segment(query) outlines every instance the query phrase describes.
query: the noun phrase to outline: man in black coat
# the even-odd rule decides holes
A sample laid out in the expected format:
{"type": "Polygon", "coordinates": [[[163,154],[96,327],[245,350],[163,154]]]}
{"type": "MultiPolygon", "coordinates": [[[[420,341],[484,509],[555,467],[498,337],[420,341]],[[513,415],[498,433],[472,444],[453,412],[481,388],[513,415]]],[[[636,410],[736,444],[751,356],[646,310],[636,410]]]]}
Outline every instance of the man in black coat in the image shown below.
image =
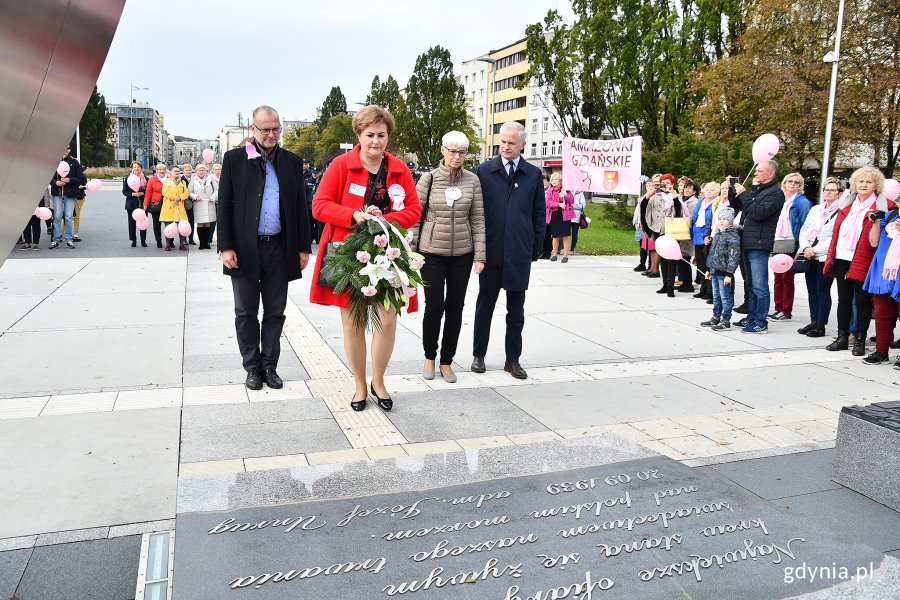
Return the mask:
{"type": "Polygon", "coordinates": [[[743,333],[764,334],[768,332],[767,315],[770,303],[770,296],[768,284],[768,258],[773,249],[778,219],[785,201],[784,193],[776,180],[778,166],[776,162],[770,160],[757,165],[753,184],[749,190],[739,183],[732,185],[728,191],[730,205],[736,211],[741,213],[742,238],[741,247],[745,278],[745,286],[749,287],[747,316],[736,323],[743,333]]]}
{"type": "Polygon", "coordinates": [[[289,281],[300,278],[308,262],[311,247],[307,197],[301,158],[278,145],[281,125],[278,113],[270,107],[262,106],[254,110],[251,130],[255,140],[245,146],[226,152],[223,159],[218,198],[218,244],[225,274],[231,275],[234,295],[236,336],[247,375],[246,384],[249,389],[260,390],[264,382],[271,388],[282,388],[283,382],[276,372],[280,351],[280,338],[283,328],[289,281]],[[263,305],[262,324],[258,319],[260,297],[263,305]]]}
{"type": "Polygon", "coordinates": [[[60,176],[58,172],[54,174],[50,184],[53,203],[53,216],[52,239],[49,248],[54,249],[58,247],[62,237],[61,222],[65,218],[65,241],[68,248],[74,249],[74,214],[78,196],[80,192],[80,186],[86,185],[87,181],[80,163],[70,155],[71,147],[67,146],[61,160],[69,165],[69,172],[64,176],[60,176]]]}
{"type": "Polygon", "coordinates": [[[519,363],[522,347],[525,293],[529,283],[531,263],[540,258],[546,225],[546,204],[541,170],[525,161],[520,154],[525,146],[526,135],[524,127],[516,121],[509,121],[500,128],[500,155],[478,167],[476,171],[481,184],[484,207],[486,235],[486,261],[479,280],[480,285],[475,314],[472,372],[482,373],[486,370],[484,359],[488,346],[492,316],[501,288],[506,290],[507,308],[505,344],[506,360],[504,369],[518,379],[527,379],[527,374],[519,363]]]}

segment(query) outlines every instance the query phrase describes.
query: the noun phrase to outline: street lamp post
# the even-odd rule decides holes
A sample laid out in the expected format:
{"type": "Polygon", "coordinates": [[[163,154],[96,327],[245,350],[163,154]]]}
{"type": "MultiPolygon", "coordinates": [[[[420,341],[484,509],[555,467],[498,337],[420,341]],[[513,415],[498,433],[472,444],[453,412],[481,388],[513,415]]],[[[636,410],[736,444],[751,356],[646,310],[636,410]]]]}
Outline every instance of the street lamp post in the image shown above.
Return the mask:
{"type": "Polygon", "coordinates": [[[132,82],[130,85],[130,96],[129,115],[130,119],[129,134],[129,163],[134,161],[133,123],[134,97],[134,91],[137,90],[145,91],[151,88],[135,86],[132,82]]]}
{"type": "Polygon", "coordinates": [[[839,0],[837,24],[834,50],[826,54],[824,58],[824,62],[831,62],[832,66],[832,70],[827,118],[824,145],[823,158],[819,190],[819,198],[824,198],[824,191],[825,181],[828,175],[830,156],[830,149],[834,108],[836,93],[838,66],[840,55],[840,50],[844,4],[844,0],[839,0]]]}
{"type": "Polygon", "coordinates": [[[495,87],[496,67],[497,60],[487,57],[483,57],[474,59],[479,62],[484,62],[491,65],[491,92],[490,97],[491,101],[490,105],[491,116],[489,149],[487,159],[493,158],[493,142],[495,119],[494,101],[496,93],[495,87]]]}

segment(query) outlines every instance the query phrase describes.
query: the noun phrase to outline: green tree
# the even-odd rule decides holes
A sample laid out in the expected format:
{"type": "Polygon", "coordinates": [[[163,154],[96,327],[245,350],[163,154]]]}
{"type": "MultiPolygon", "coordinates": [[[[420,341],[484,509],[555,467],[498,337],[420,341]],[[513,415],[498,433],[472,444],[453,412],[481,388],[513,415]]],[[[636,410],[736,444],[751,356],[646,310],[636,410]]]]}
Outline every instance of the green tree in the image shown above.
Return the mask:
{"type": "Polygon", "coordinates": [[[398,118],[398,143],[407,150],[415,153],[420,163],[437,164],[441,158],[440,146],[442,136],[449,131],[457,130],[466,134],[470,141],[470,152],[477,152],[478,148],[475,134],[468,117],[464,89],[456,80],[449,51],[436,45],[417,57],[414,69],[406,88],[406,99],[398,118]]]}
{"type": "Polygon", "coordinates": [[[320,136],[319,129],[314,123],[301,128],[292,130],[284,136],[283,144],[285,148],[295,153],[305,160],[312,163],[316,157],[316,144],[320,136]]]}
{"type": "Polygon", "coordinates": [[[113,121],[109,118],[104,97],[95,86],[79,123],[80,142],[82,155],[77,158],[85,166],[99,167],[113,164],[114,156],[113,149],[108,139],[113,129],[113,121]]]}
{"type": "MultiPolygon", "coordinates": [[[[404,98],[400,91],[399,85],[392,75],[388,75],[388,77],[383,84],[377,74],[373,79],[370,92],[366,99],[366,104],[371,105],[378,105],[388,110],[396,119],[400,118],[405,108],[404,98]]],[[[403,149],[400,143],[401,139],[397,134],[390,136],[387,150],[392,154],[396,154],[403,149]]]]}
{"type": "Polygon", "coordinates": [[[722,182],[727,175],[744,178],[752,166],[751,150],[754,138],[746,137],[734,137],[727,141],[716,141],[702,138],[691,132],[686,132],[676,136],[671,136],[668,143],[662,149],[644,151],[642,158],[642,169],[644,173],[670,172],[678,176],[685,175],[691,178],[700,186],[709,181],[722,182]]]}
{"type": "Polygon", "coordinates": [[[334,157],[343,152],[339,146],[342,143],[352,143],[356,142],[356,135],[352,128],[352,117],[346,113],[341,113],[331,117],[322,132],[315,144],[316,151],[315,160],[315,164],[326,164],[331,161],[334,157]]]}
{"type": "Polygon", "coordinates": [[[556,11],[549,11],[543,22],[530,25],[526,30],[529,67],[527,78],[547,90],[553,110],[560,116],[565,133],[578,137],[596,138],[607,130],[618,136],[641,135],[647,148],[664,148],[670,135],[677,135],[690,124],[691,112],[698,99],[688,86],[688,75],[700,65],[710,62],[730,50],[732,38],[740,29],[742,4],[739,0],[700,0],[675,4],[660,0],[573,0],[572,5],[576,18],[572,27],[563,23],[556,11]]]}
{"type": "Polygon", "coordinates": [[[331,88],[321,107],[320,115],[316,123],[320,129],[324,129],[327,125],[331,117],[347,112],[347,105],[346,100],[339,85],[331,88]]]}

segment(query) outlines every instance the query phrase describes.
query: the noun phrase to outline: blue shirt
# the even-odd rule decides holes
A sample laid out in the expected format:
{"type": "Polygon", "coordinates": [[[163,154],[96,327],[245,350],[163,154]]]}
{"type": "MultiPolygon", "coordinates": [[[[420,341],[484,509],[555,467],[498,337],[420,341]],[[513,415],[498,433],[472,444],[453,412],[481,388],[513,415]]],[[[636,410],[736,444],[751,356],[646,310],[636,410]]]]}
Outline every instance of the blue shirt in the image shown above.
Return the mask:
{"type": "Polygon", "coordinates": [[[266,159],[265,163],[266,175],[259,220],[258,235],[273,235],[280,234],[282,230],[280,217],[279,184],[272,160],[266,159]]]}
{"type": "Polygon", "coordinates": [[[509,175],[510,163],[512,163],[514,170],[517,169],[518,161],[520,159],[516,159],[509,161],[501,157],[504,169],[508,177],[509,175]]]}

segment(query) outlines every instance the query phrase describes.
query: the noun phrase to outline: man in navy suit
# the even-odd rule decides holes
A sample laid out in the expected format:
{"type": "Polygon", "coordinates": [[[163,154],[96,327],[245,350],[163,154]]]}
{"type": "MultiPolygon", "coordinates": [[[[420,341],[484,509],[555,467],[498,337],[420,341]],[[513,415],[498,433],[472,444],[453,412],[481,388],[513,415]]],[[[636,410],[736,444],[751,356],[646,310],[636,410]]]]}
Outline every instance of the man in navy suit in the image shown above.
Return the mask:
{"type": "Polygon", "coordinates": [[[528,288],[531,264],[540,257],[546,225],[546,212],[542,173],[540,169],[526,162],[521,154],[527,140],[524,126],[514,120],[503,124],[500,130],[500,155],[478,167],[476,171],[481,183],[484,205],[486,236],[486,261],[479,280],[480,285],[475,314],[472,372],[483,373],[486,369],[484,359],[488,346],[492,316],[501,289],[506,289],[507,307],[505,344],[506,360],[504,369],[517,379],[527,379],[527,374],[518,361],[522,351],[525,292],[528,288]]]}

